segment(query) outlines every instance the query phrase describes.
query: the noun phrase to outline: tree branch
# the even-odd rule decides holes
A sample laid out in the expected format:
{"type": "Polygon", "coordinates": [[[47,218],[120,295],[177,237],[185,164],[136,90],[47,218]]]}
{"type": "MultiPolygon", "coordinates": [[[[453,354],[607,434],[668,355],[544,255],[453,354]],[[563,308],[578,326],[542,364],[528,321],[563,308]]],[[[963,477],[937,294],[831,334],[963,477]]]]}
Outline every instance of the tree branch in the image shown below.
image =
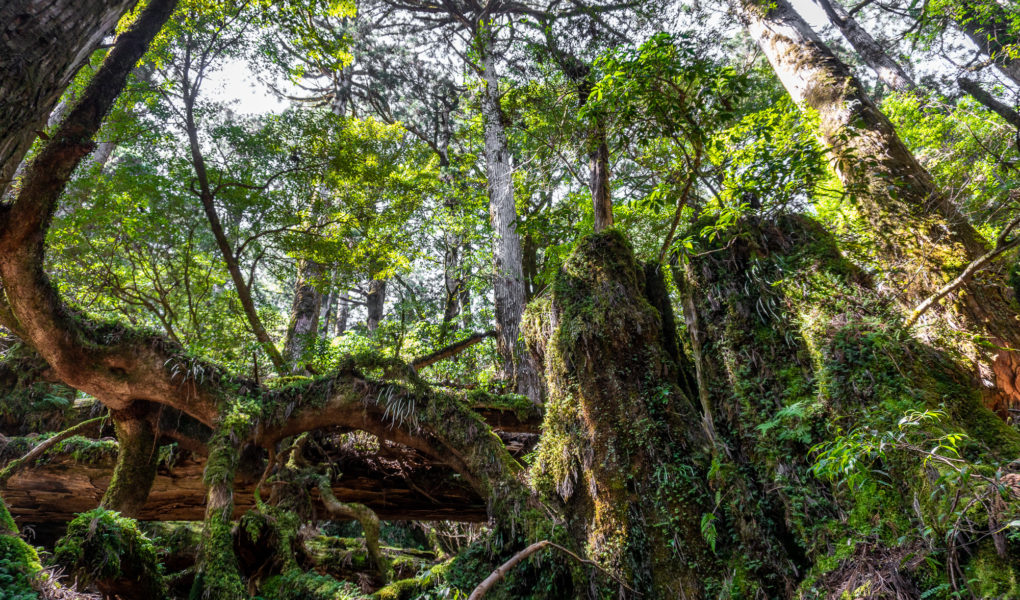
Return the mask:
{"type": "Polygon", "coordinates": [[[440,361],[456,355],[488,338],[497,336],[495,330],[491,330],[481,333],[475,333],[468,337],[427,355],[415,359],[410,363],[413,368],[419,370],[440,361]]]}

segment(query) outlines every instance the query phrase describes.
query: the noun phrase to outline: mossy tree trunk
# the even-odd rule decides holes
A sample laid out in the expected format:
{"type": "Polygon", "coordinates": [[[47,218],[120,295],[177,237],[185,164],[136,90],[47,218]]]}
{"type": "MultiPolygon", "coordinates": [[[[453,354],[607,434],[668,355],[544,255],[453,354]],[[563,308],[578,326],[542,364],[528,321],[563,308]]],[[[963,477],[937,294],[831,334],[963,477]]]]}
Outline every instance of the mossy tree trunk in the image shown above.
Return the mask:
{"type": "MultiPolygon", "coordinates": [[[[1020,455],[1020,436],[982,406],[968,374],[948,357],[912,339],[895,307],[875,293],[867,276],[840,256],[834,241],[820,226],[806,217],[790,216],[769,222],[744,221],[730,234],[710,243],[705,240],[675,272],[696,362],[697,384],[715,443],[708,483],[716,496],[717,544],[730,575],[714,582],[732,597],[838,597],[867,591],[868,597],[912,597],[942,585],[959,585],[953,578],[977,568],[968,555],[990,544],[988,534],[1006,514],[1017,514],[1020,496],[1009,491],[1000,506],[969,474],[942,485],[958,473],[943,469],[924,457],[946,433],[966,433],[957,468],[993,472],[1020,455]],[[871,464],[863,464],[854,483],[833,485],[812,470],[818,450],[849,439],[883,441],[889,445],[871,464]],[[910,433],[924,441],[905,442],[900,418],[934,409],[946,413],[910,433]],[[946,507],[956,492],[976,510],[961,517],[946,507]]],[[[1013,574],[1020,547],[1004,548],[990,560],[1013,574]]],[[[860,446],[853,458],[868,463],[869,454],[860,446]]],[[[977,583],[973,593],[1001,594],[977,583]]]]}
{"type": "MultiPolygon", "coordinates": [[[[847,192],[870,223],[889,288],[896,291],[905,308],[911,310],[961,273],[967,265],[988,252],[987,242],[957,209],[900,139],[890,121],[866,94],[861,84],[821,40],[788,1],[729,0],[792,98],[818,112],[820,136],[830,149],[837,172],[847,192]]],[[[1002,272],[988,269],[967,279],[943,309],[937,322],[949,326],[948,342],[957,345],[979,365],[990,365],[986,378],[995,380],[999,394],[987,401],[1005,411],[1006,407],[1020,402],[1020,354],[1012,350],[1020,347],[1020,332],[1015,301],[1002,272]],[[972,342],[970,335],[985,335],[994,347],[989,351],[972,342]]],[[[942,335],[936,328],[932,337],[942,335]]]]}
{"type": "Polygon", "coordinates": [[[233,542],[233,483],[239,460],[239,450],[236,433],[221,427],[209,443],[209,456],[205,470],[204,479],[207,489],[205,521],[202,536],[202,542],[196,566],[196,575],[191,594],[192,598],[206,600],[241,600],[247,597],[243,583],[233,542]]]}
{"type": "Polygon", "coordinates": [[[157,442],[151,422],[147,418],[148,403],[140,401],[127,410],[111,411],[118,440],[118,457],[109,486],[105,492],[100,506],[109,510],[117,511],[126,516],[136,517],[144,506],[156,476],[159,455],[157,442]]]}
{"type": "Polygon", "coordinates": [[[645,271],[635,263],[632,251],[619,232],[610,230],[585,238],[557,276],[550,295],[530,305],[525,321],[528,340],[536,359],[543,367],[549,390],[543,435],[531,475],[539,497],[563,510],[568,530],[577,547],[631,589],[591,571],[592,581],[603,581],[603,587],[591,583],[592,598],[617,588],[620,597],[631,597],[635,589],[644,598],[704,598],[702,577],[715,563],[698,527],[703,515],[712,508],[704,482],[706,441],[697,409],[677,384],[677,367],[663,341],[663,317],[645,298],[645,271]]]}

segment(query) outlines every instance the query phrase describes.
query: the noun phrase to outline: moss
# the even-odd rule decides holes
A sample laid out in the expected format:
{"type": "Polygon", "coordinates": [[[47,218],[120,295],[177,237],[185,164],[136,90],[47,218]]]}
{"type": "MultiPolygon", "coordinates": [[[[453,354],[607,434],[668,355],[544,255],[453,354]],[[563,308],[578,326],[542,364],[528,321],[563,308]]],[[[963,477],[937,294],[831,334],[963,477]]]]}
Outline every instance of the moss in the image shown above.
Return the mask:
{"type": "Polygon", "coordinates": [[[10,600],[35,600],[39,597],[33,584],[42,572],[37,551],[20,538],[16,524],[4,502],[0,497],[0,588],[10,600]]]}
{"type": "Polygon", "coordinates": [[[975,596],[982,598],[1020,598],[1020,564],[1007,558],[1000,557],[991,541],[985,541],[967,562],[964,568],[964,575],[975,596]]]}
{"type": "Polygon", "coordinates": [[[68,569],[83,584],[94,584],[106,593],[115,593],[126,596],[141,596],[164,599],[168,593],[157,552],[151,540],[142,533],[133,519],[126,518],[113,511],[98,508],[79,515],[69,523],[67,533],[57,544],[54,551],[54,561],[68,569]]]}
{"type": "Polygon", "coordinates": [[[69,456],[79,463],[90,465],[100,464],[117,457],[118,447],[117,441],[110,439],[93,439],[82,436],[73,436],[55,445],[50,451],[50,454],[64,455],[69,456]]]}
{"type": "Polygon", "coordinates": [[[542,408],[530,401],[526,396],[518,394],[495,394],[478,388],[465,393],[463,397],[465,403],[473,409],[485,409],[511,412],[521,421],[527,421],[533,418],[542,416],[542,408]]]}
{"type": "MultiPolygon", "coordinates": [[[[868,278],[839,255],[834,240],[809,218],[787,215],[772,221],[748,219],[715,241],[702,240],[693,257],[677,271],[688,319],[698,324],[701,344],[697,349],[701,390],[709,397],[718,449],[709,480],[718,497],[718,534],[730,564],[770,596],[796,585],[808,596],[855,590],[893,579],[922,578],[917,565],[942,564],[937,545],[933,548],[925,528],[944,541],[952,496],[944,490],[958,490],[965,496],[983,492],[948,469],[936,468],[895,438],[902,433],[898,421],[907,412],[944,408],[949,418],[925,422],[903,434],[922,450],[945,434],[966,432],[971,438],[961,447],[977,472],[1016,452],[1017,435],[981,406],[972,382],[953,357],[920,344],[904,328],[897,308],[872,290],[868,278]],[[854,431],[885,441],[857,483],[832,485],[813,476],[812,448],[854,431]]],[[[986,530],[989,517],[972,508],[967,517],[972,527],[986,530]]],[[[943,568],[926,576],[933,581],[945,581],[943,568]]],[[[886,593],[875,586],[868,594],[886,593]]]]}
{"type": "Polygon", "coordinates": [[[292,570],[270,578],[261,586],[257,599],[272,600],[353,600],[364,598],[358,586],[349,582],[342,582],[328,576],[296,570],[292,570]]]}
{"type": "MultiPolygon", "coordinates": [[[[664,346],[671,337],[662,333],[668,319],[647,301],[646,290],[662,291],[648,283],[649,274],[634,261],[633,252],[619,232],[609,231],[583,238],[555,278],[549,298],[529,305],[523,326],[530,348],[542,361],[549,391],[541,437],[529,475],[532,485],[549,505],[565,505],[567,544],[596,561],[607,571],[652,596],[702,595],[704,572],[712,571],[715,563],[698,527],[702,514],[708,511],[708,494],[703,482],[704,466],[700,461],[704,447],[695,406],[678,385],[677,348],[664,346]]],[[[580,589],[588,585],[585,573],[578,573],[574,583],[580,589]]],[[[618,584],[603,582],[606,593],[618,584]]]]}
{"type": "Polygon", "coordinates": [[[207,489],[206,516],[203,529],[201,546],[191,593],[192,599],[213,600],[237,600],[246,597],[233,542],[233,482],[239,459],[238,441],[245,438],[251,422],[244,404],[233,406],[226,412],[209,444],[209,453],[203,478],[207,489]]]}
{"type": "Polygon", "coordinates": [[[374,593],[372,597],[376,600],[411,600],[419,595],[423,591],[418,580],[413,578],[395,581],[374,593]]]}

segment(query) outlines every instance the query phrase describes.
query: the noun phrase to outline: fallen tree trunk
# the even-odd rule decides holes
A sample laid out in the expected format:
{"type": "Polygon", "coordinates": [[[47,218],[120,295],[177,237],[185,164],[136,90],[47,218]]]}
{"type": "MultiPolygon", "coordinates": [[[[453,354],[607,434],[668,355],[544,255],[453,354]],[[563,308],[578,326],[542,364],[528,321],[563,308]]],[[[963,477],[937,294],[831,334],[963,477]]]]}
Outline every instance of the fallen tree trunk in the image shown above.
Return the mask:
{"type": "MultiPolygon", "coordinates": [[[[331,488],[339,502],[365,504],[383,519],[410,520],[442,520],[481,522],[486,520],[486,503],[448,467],[420,464],[421,457],[408,456],[419,463],[407,468],[397,460],[375,461],[353,457],[344,460],[344,477],[331,488]]],[[[53,456],[43,464],[21,471],[10,480],[3,497],[12,513],[22,525],[69,522],[77,514],[98,506],[109,484],[116,460],[116,448],[111,443],[96,461],[82,462],[69,455],[53,456]]],[[[200,457],[190,456],[179,460],[169,467],[164,463],[159,468],[147,500],[135,516],[140,521],[195,521],[203,519],[205,489],[201,478],[206,461],[200,457]]],[[[238,517],[255,505],[253,494],[257,478],[254,473],[240,473],[234,484],[234,516],[238,517]]],[[[329,519],[327,508],[317,499],[319,515],[329,519]]]]}

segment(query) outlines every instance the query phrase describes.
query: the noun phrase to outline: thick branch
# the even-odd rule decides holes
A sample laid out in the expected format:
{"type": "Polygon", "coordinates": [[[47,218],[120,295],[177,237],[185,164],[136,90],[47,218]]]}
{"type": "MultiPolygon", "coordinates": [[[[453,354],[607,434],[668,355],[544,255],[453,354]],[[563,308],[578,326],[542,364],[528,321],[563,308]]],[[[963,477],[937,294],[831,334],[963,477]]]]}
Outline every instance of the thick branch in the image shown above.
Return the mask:
{"type": "Polygon", "coordinates": [[[361,524],[367,549],[373,563],[384,583],[390,579],[388,562],[381,552],[379,544],[380,522],[378,516],[368,507],[359,503],[341,503],[333,493],[327,478],[323,477],[319,483],[318,489],[322,502],[332,514],[343,519],[355,519],[361,524]]]}
{"type": "Polygon", "coordinates": [[[468,348],[496,335],[495,331],[490,330],[482,333],[476,333],[427,355],[415,359],[411,362],[411,366],[417,370],[427,367],[437,362],[454,356],[462,352],[468,348]]]}
{"type": "Polygon", "coordinates": [[[959,87],[987,108],[1000,116],[1007,122],[1014,127],[1020,129],[1020,115],[1011,107],[995,98],[975,81],[962,77],[957,80],[959,87]]]}

